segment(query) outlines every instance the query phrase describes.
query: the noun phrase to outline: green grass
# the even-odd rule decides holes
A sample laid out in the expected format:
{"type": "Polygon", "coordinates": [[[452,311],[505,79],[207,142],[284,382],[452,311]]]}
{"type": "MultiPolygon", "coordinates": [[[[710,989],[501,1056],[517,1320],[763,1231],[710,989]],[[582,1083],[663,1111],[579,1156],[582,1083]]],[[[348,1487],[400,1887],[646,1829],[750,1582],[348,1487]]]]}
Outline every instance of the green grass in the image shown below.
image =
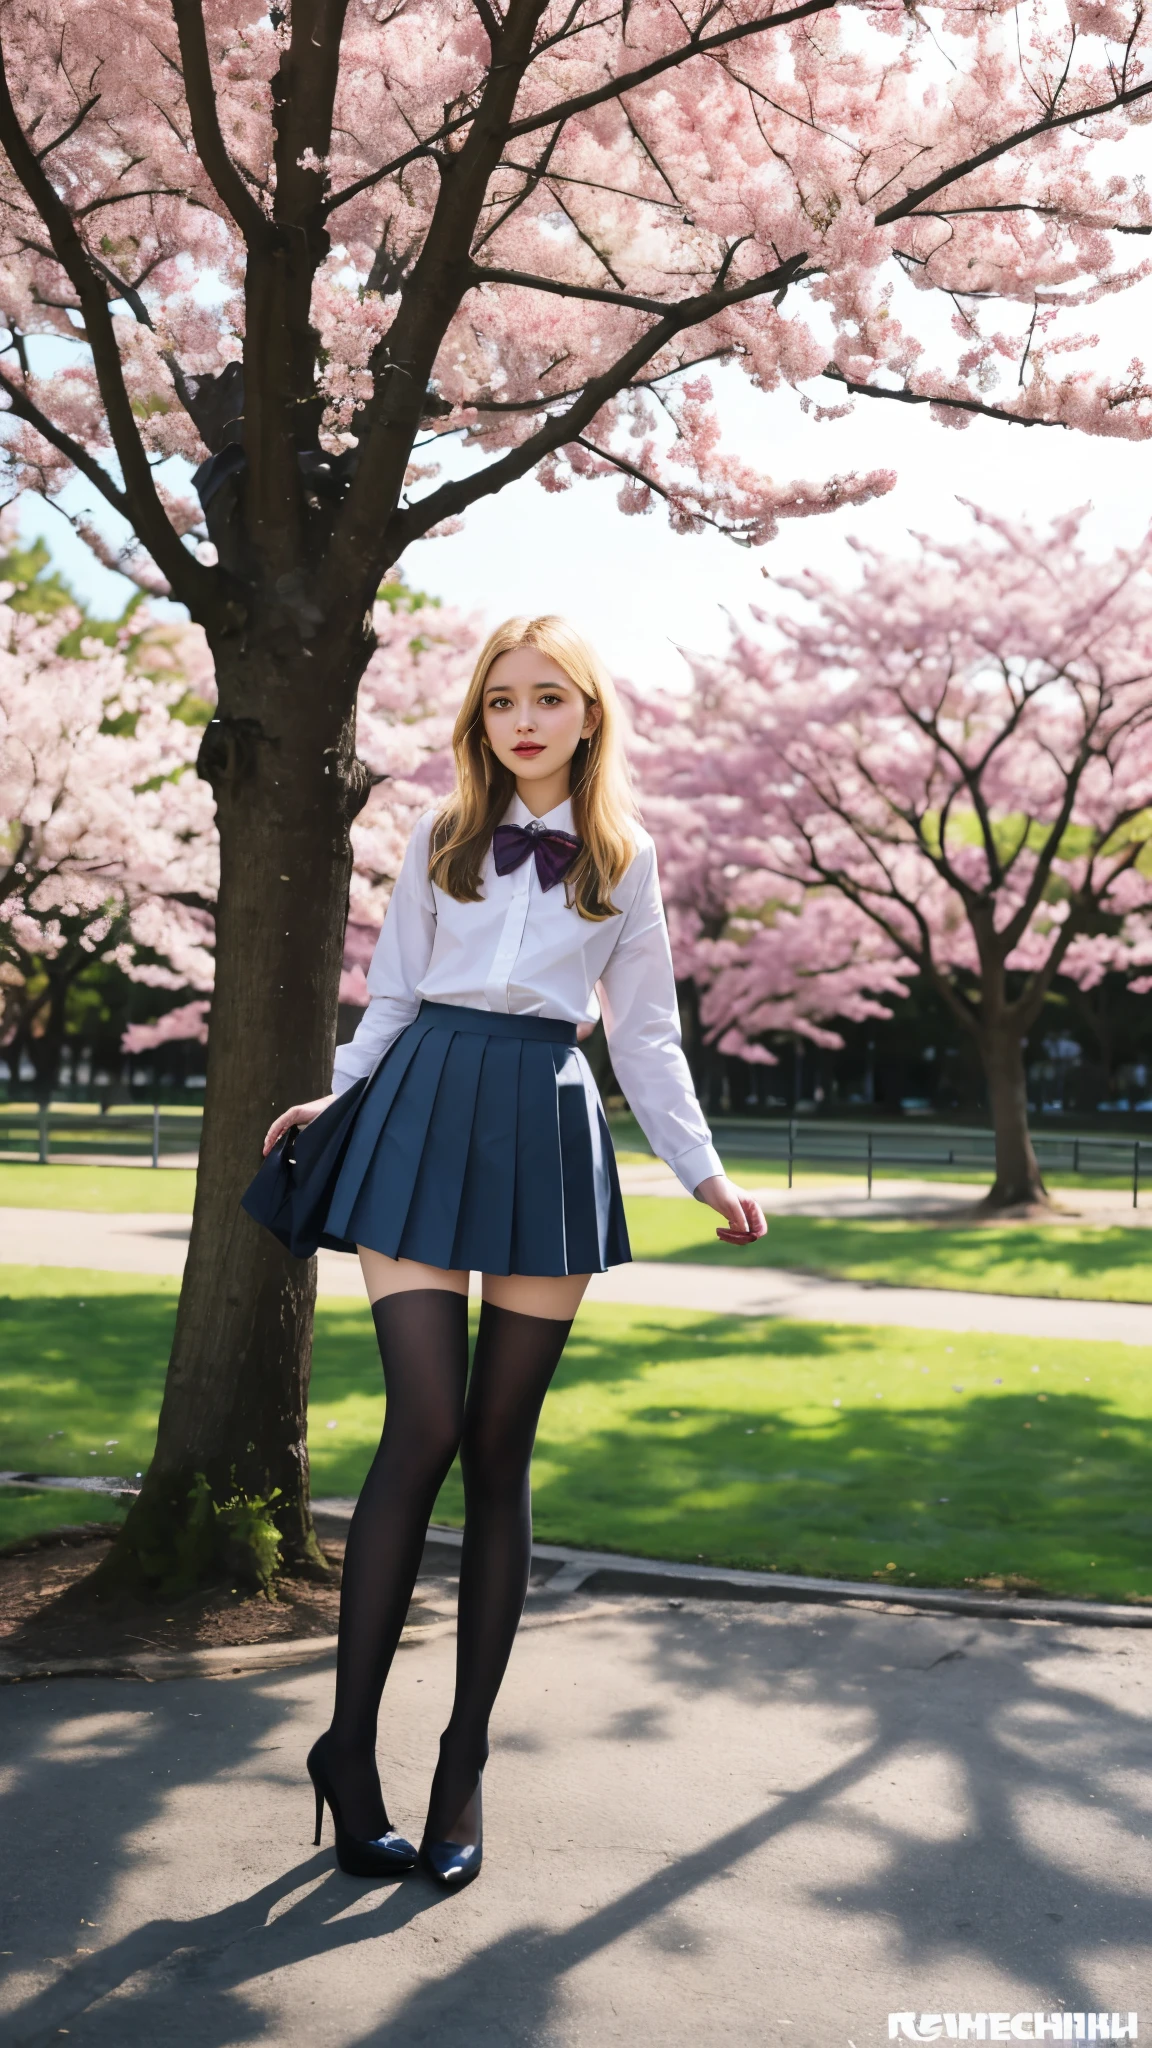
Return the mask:
{"type": "Polygon", "coordinates": [[[95,1495],[80,1491],[58,1489],[35,1491],[13,1487],[0,1489],[0,1550],[6,1544],[67,1525],[100,1522],[115,1526],[121,1522],[126,1511],[124,1505],[114,1497],[95,1495]]]}
{"type": "Polygon", "coordinates": [[[0,1162],[0,1208],[48,1208],[103,1213],[192,1213],[196,1176],[193,1169],[140,1166],[93,1166],[0,1162]]]}
{"type": "Polygon", "coordinates": [[[626,1206],[633,1257],[715,1265],[746,1264],[808,1270],[871,1283],[1055,1298],[1152,1302],[1152,1235],[1119,1227],[1098,1230],[1072,1225],[986,1225],[963,1228],[918,1224],[902,1220],[850,1221],[772,1215],[768,1236],[751,1246],[733,1247],[717,1239],[711,1213],[700,1204],[659,1197],[632,1198],[626,1206]]]}
{"type": "MultiPolygon", "coordinates": [[[[992,1578],[1032,1581],[1051,1593],[1152,1600],[1152,1352],[1132,1347],[798,1324],[600,1305],[582,1311],[542,1418],[533,1486],[540,1539],[673,1558],[912,1584],[958,1584],[992,1578]]],[[[176,1282],[145,1283],[132,1276],[0,1269],[0,1461],[7,1469],[129,1473],[144,1468],[151,1446],[175,1304],[176,1282]]],[[[380,1376],[367,1305],[329,1299],[318,1308],[310,1444],[316,1495],[355,1493],[374,1449],[381,1420],[380,1376]]],[[[438,1517],[458,1523],[463,1504],[455,1472],[441,1494],[438,1517]]]]}

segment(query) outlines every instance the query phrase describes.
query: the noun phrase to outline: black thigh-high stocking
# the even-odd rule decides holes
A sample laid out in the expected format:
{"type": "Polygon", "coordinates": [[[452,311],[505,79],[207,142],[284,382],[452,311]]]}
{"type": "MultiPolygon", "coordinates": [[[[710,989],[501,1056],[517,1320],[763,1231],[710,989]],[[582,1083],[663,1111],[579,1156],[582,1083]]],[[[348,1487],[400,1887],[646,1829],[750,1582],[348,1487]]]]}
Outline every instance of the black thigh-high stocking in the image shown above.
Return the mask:
{"type": "Polygon", "coordinates": [[[409,1606],[435,1498],[458,1450],[463,1419],[468,1355],[467,1296],[445,1288],[395,1292],[376,1301],[372,1309],[384,1370],[386,1412],[382,1438],[350,1523],[342,1574],[335,1707],[323,1750],[348,1829],[360,1838],[375,1839],[388,1827],[376,1766],[375,1745],[379,1702],[409,1606]]]}
{"type": "Polygon", "coordinates": [[[450,1721],[442,1737],[425,1832],[426,1839],[466,1844],[480,1840],[480,1777],[488,1752],[488,1722],[508,1661],[527,1592],[531,1558],[530,1462],[540,1410],[572,1323],[524,1314],[483,1302],[465,1410],[461,1454],[466,1512],[459,1586],[456,1692],[450,1721]]]}

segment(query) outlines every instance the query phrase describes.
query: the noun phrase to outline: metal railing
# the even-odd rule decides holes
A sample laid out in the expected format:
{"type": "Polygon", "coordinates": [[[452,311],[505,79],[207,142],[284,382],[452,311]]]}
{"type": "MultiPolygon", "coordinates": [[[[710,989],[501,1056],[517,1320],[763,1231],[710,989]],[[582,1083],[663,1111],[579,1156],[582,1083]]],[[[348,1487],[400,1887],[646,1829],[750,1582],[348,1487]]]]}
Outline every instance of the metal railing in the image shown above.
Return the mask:
{"type": "Polygon", "coordinates": [[[116,1155],[136,1164],[145,1160],[158,1169],[165,1154],[195,1155],[198,1150],[202,1120],[201,1111],[171,1111],[159,1105],[138,1109],[59,1108],[47,1105],[0,1106],[0,1153],[47,1164],[62,1151],[73,1157],[116,1155]]]}
{"type": "MultiPolygon", "coordinates": [[[[786,1163],[790,1189],[796,1167],[821,1165],[859,1168],[871,1198],[876,1170],[896,1166],[994,1173],[995,1148],[993,1131],[961,1126],[868,1126],[856,1123],[812,1122],[798,1118],[730,1121],[720,1118],[712,1126],[719,1149],[731,1156],[786,1163]]],[[[1121,1180],[1131,1186],[1133,1207],[1138,1206],[1141,1182],[1152,1162],[1152,1138],[1086,1133],[1032,1131],[1032,1141],[1041,1171],[1121,1180]]]]}
{"type": "MultiPolygon", "coordinates": [[[[896,1167],[993,1173],[994,1139],[991,1130],[962,1126],[869,1125],[797,1118],[717,1119],[712,1123],[717,1142],[725,1155],[785,1164],[790,1188],[797,1167],[828,1166],[860,1171],[871,1197],[876,1173],[896,1167]]],[[[166,1155],[196,1155],[203,1116],[199,1109],[69,1107],[0,1104],[0,1153],[46,1164],[62,1151],[76,1157],[116,1156],[158,1168],[166,1155]]],[[[1031,1134],[1041,1171],[1121,1180],[1131,1187],[1133,1207],[1138,1206],[1141,1185],[1152,1162],[1152,1139],[1101,1133],[1039,1132],[1031,1134]]]]}

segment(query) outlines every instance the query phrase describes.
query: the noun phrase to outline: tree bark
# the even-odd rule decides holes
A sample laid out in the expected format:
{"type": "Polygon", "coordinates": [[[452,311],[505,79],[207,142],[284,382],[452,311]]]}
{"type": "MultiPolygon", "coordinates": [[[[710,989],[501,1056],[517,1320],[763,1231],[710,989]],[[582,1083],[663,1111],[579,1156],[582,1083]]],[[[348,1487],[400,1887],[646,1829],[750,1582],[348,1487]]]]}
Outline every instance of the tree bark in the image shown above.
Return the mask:
{"type": "Polygon", "coordinates": [[[222,871],[216,921],[216,975],[199,1171],[190,1243],[154,1459],[125,1527],[114,1569],[132,1562],[152,1581],[173,1580],[197,1474],[203,1474],[218,1505],[238,1493],[252,1499],[280,1490],[271,1514],[281,1534],[284,1562],[320,1564],[309,1510],[306,1414],[316,1282],[315,1261],[297,1262],[239,1208],[240,1196],[260,1165],[262,1140],[276,1113],[329,1091],[336,1029],[338,984],[351,869],[349,826],[368,791],[367,773],[355,757],[355,691],[370,649],[367,642],[333,674],[320,651],[216,648],[220,714],[207,728],[198,767],[215,791],[222,871]]]}
{"type": "Polygon", "coordinates": [[[987,1085],[995,1140],[996,1179],[981,1205],[990,1210],[1048,1205],[1048,1198],[1029,1132],[1027,1096],[1022,1034],[1008,1026],[980,1033],[978,1042],[987,1085]]]}

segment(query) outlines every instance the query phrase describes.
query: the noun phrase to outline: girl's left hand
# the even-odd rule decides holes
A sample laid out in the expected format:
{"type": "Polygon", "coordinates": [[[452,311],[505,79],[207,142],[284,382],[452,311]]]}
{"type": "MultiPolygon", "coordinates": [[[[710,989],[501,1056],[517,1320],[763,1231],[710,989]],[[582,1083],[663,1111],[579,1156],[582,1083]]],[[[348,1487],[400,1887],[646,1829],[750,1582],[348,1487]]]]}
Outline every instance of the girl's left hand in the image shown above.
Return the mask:
{"type": "Polygon", "coordinates": [[[762,1210],[755,1198],[743,1191],[725,1175],[716,1175],[703,1181],[694,1189],[694,1198],[712,1207],[725,1218],[727,1227],[717,1229],[716,1236],[723,1241],[743,1245],[749,1244],[764,1236],[768,1227],[762,1210]]]}

